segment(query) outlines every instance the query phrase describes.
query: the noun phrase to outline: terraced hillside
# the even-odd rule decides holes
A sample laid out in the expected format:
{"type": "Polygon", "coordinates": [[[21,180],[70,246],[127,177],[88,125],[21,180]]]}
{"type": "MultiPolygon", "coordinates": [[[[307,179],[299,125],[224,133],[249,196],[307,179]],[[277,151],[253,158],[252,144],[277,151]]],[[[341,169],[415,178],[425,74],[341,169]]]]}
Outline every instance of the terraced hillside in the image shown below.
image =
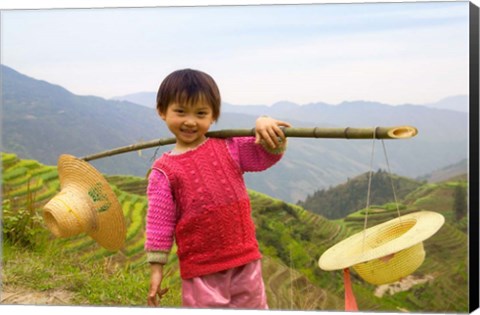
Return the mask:
{"type": "MultiPolygon", "coordinates": [[[[302,208],[249,190],[257,234],[264,257],[263,269],[270,309],[329,310],[343,310],[343,279],[340,271],[326,272],[317,267],[318,259],[326,249],[363,228],[364,210],[359,211],[343,219],[333,221],[309,212],[302,208]]],[[[440,210],[447,218],[447,222],[437,234],[425,243],[427,259],[414,276],[421,278],[433,276],[433,280],[411,286],[408,290],[392,294],[377,295],[379,288],[365,283],[353,273],[353,287],[360,310],[382,311],[461,312],[466,311],[467,299],[467,275],[466,234],[458,229],[452,215],[451,195],[455,186],[464,182],[421,186],[406,197],[400,210],[404,213],[421,209],[434,210],[438,198],[445,196],[440,210]]],[[[148,290],[148,267],[144,260],[143,246],[144,240],[144,227],[147,204],[145,196],[146,180],[142,178],[121,176],[106,176],[121,203],[127,224],[127,242],[123,249],[114,253],[103,249],[88,237],[83,235],[67,239],[54,239],[50,236],[49,246],[61,249],[62,253],[80,262],[79,268],[90,263],[96,266],[106,266],[93,274],[105,272],[105,277],[117,284],[115,290],[133,274],[137,275],[136,283],[144,290],[148,290]]],[[[3,212],[10,214],[27,207],[41,214],[41,208],[59,189],[58,175],[55,166],[46,166],[30,160],[20,160],[14,154],[2,153],[2,186],[3,212]]],[[[111,296],[107,295],[102,286],[82,284],[81,288],[89,298],[89,304],[112,305],[145,305],[143,298],[144,293],[118,300],[118,292],[111,296]]],[[[165,283],[172,289],[163,305],[175,307],[180,305],[180,282],[176,255],[171,254],[168,266],[169,274],[165,283]]],[[[369,210],[369,226],[383,221],[396,214],[396,206],[387,204],[369,210]]],[[[8,285],[22,278],[17,272],[14,261],[9,261],[10,255],[6,255],[2,275],[8,285]]],[[[48,284],[50,289],[58,284],[48,284]]]]}
{"type": "MultiPolygon", "coordinates": [[[[25,207],[29,199],[34,199],[34,207],[40,211],[43,205],[55,195],[59,191],[60,187],[57,170],[55,166],[44,166],[33,160],[19,160],[15,155],[2,153],[2,164],[3,168],[2,185],[3,194],[2,198],[4,202],[9,202],[11,208],[18,209],[25,207]]],[[[143,225],[147,206],[146,197],[126,192],[114,187],[114,190],[122,205],[123,210],[128,226],[126,247],[121,251],[123,255],[117,254],[119,259],[124,260],[128,257],[130,262],[137,262],[134,255],[143,251],[143,225]]],[[[82,259],[97,259],[104,256],[109,256],[114,254],[101,248],[91,239],[83,235],[66,240],[59,240],[69,251],[81,253],[82,259]]]]}
{"type": "MultiPolygon", "coordinates": [[[[468,257],[467,248],[468,238],[466,234],[456,227],[456,222],[452,216],[452,205],[451,198],[446,198],[455,185],[464,185],[462,182],[455,183],[449,182],[435,187],[430,185],[418,189],[407,197],[406,201],[412,203],[408,207],[404,205],[399,205],[400,215],[404,215],[421,209],[442,213],[447,220],[438,232],[424,242],[424,248],[426,253],[425,262],[412,274],[417,280],[428,279],[424,284],[411,287],[407,285],[408,291],[395,294],[391,297],[398,305],[402,305],[401,310],[418,310],[423,309],[432,312],[444,312],[445,310],[466,312],[468,303],[468,257]],[[431,199],[431,203],[424,202],[431,199]]],[[[398,217],[396,205],[388,204],[383,207],[370,208],[368,214],[368,228],[382,222],[398,217]]],[[[363,230],[366,211],[362,209],[344,219],[345,224],[354,231],[358,232],[363,230]]],[[[399,282],[390,285],[391,288],[402,286],[399,282]]]]}

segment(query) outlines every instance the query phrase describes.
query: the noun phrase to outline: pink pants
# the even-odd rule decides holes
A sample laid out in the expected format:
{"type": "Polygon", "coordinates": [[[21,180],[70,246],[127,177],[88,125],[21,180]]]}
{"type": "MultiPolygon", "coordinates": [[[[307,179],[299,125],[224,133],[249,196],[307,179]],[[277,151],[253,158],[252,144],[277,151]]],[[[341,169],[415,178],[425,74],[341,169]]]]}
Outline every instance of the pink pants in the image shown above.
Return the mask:
{"type": "Polygon", "coordinates": [[[215,273],[190,279],[182,280],[182,294],[183,306],[187,307],[206,308],[237,308],[260,309],[268,309],[264,283],[262,278],[261,261],[258,260],[245,265],[231,269],[215,273]]]}

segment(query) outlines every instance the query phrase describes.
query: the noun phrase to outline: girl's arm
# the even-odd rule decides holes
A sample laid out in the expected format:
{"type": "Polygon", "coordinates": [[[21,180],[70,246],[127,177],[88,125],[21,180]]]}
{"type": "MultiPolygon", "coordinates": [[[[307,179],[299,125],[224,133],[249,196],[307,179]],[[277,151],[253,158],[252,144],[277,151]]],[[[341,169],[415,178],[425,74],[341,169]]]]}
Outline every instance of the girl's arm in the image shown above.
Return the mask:
{"type": "Polygon", "coordinates": [[[290,124],[267,117],[261,117],[257,119],[256,128],[257,137],[236,137],[227,139],[227,144],[232,157],[238,164],[242,171],[256,172],[266,170],[280,160],[286,148],[287,142],[282,131],[279,127],[281,126],[290,127],[290,124]]]}
{"type": "Polygon", "coordinates": [[[151,273],[149,293],[147,299],[148,306],[158,306],[159,302],[164,294],[168,291],[168,288],[161,289],[161,285],[163,278],[163,265],[168,261],[168,254],[173,244],[173,237],[176,218],[175,211],[175,206],[168,181],[165,175],[157,170],[152,170],[149,178],[149,182],[147,190],[148,204],[148,209],[146,223],[146,237],[145,248],[147,256],[147,260],[150,264],[151,273]]]}
{"type": "Polygon", "coordinates": [[[160,170],[153,169],[149,177],[149,181],[147,189],[148,209],[146,219],[146,234],[145,249],[147,252],[147,262],[153,262],[166,263],[166,255],[171,250],[173,243],[176,220],[176,210],[169,182],[166,176],[160,170]]]}

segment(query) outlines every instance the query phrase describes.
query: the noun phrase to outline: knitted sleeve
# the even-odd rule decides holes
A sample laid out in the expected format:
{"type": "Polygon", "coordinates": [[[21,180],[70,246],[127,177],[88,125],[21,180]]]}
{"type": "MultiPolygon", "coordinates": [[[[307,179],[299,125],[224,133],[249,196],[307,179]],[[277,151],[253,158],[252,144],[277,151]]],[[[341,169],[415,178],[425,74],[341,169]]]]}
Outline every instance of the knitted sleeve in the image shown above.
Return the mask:
{"type": "Polygon", "coordinates": [[[255,144],[255,137],[235,137],[227,139],[227,143],[230,153],[233,158],[239,165],[242,171],[247,172],[257,172],[265,170],[272,166],[281,159],[286,148],[286,144],[275,150],[270,150],[260,144],[255,144]]]}
{"type": "Polygon", "coordinates": [[[144,247],[147,253],[147,261],[165,264],[173,244],[175,224],[176,224],[176,210],[173,197],[168,180],[164,174],[154,168],[150,174],[147,190],[148,208],[146,219],[146,239],[144,247]]]}

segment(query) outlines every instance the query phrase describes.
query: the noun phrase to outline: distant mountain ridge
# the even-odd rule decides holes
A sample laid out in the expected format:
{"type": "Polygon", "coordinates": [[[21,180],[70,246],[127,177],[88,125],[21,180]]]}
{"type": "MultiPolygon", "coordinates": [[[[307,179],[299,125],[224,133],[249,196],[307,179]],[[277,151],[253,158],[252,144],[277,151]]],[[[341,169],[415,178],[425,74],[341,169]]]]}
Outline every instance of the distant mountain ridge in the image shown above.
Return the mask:
{"type": "MultiPolygon", "coordinates": [[[[363,101],[345,102],[334,105],[320,102],[301,105],[287,101],[276,102],[270,106],[264,105],[234,105],[222,102],[222,113],[234,113],[258,116],[267,115],[280,119],[300,121],[303,126],[337,126],[364,127],[404,125],[412,125],[418,128],[422,135],[434,141],[449,141],[466,137],[468,132],[464,125],[468,123],[468,96],[462,95],[446,98],[434,103],[423,105],[404,104],[395,106],[376,102],[363,101]],[[448,128],[452,121],[462,121],[457,128],[448,128]],[[424,119],[430,115],[434,119],[424,119]]],[[[156,92],[142,92],[114,98],[134,102],[149,107],[155,107],[156,92]]]]}
{"type": "MultiPolygon", "coordinates": [[[[143,141],[172,137],[154,109],[123,100],[106,100],[98,97],[75,95],[59,86],[25,76],[6,66],[1,66],[3,95],[2,112],[3,151],[16,153],[22,158],[32,158],[49,165],[55,164],[60,154],[65,153],[82,156],[143,141]]],[[[468,114],[460,112],[411,105],[395,106],[370,102],[346,102],[336,106],[320,103],[301,106],[292,103],[280,102],[272,106],[236,106],[225,104],[219,121],[212,129],[241,128],[252,128],[258,115],[265,114],[289,121],[295,127],[333,126],[338,127],[368,127],[407,124],[416,126],[420,132],[414,139],[386,141],[392,171],[400,176],[417,177],[467,158],[468,138],[468,114]]],[[[249,188],[291,202],[302,200],[310,193],[336,185],[369,170],[372,147],[372,141],[353,140],[309,139],[289,139],[288,149],[282,161],[262,174],[248,173],[244,176],[249,188]]],[[[108,174],[128,174],[144,177],[154,159],[172,147],[163,147],[124,154],[91,162],[101,171],[108,174]]],[[[378,145],[373,167],[385,169],[387,165],[378,145]]]]}
{"type": "Polygon", "coordinates": [[[464,112],[469,112],[469,96],[465,95],[454,95],[456,96],[451,96],[443,99],[439,101],[433,103],[425,104],[425,106],[440,109],[454,110],[464,112]]]}
{"type": "Polygon", "coordinates": [[[155,108],[156,106],[156,93],[154,92],[140,92],[136,93],[130,94],[124,96],[120,96],[111,98],[110,100],[125,101],[131,102],[137,104],[151,108],[155,108]]]}
{"type": "Polygon", "coordinates": [[[469,160],[465,159],[459,162],[442,168],[434,171],[428,174],[418,177],[417,180],[424,180],[433,183],[435,183],[447,180],[451,180],[456,177],[462,177],[467,178],[468,170],[468,166],[469,160]]]}
{"type": "MultiPolygon", "coordinates": [[[[287,101],[279,101],[270,106],[266,105],[246,105],[223,103],[223,110],[231,112],[238,112],[256,114],[260,111],[269,111],[269,108],[274,108],[277,110],[287,109],[292,110],[298,109],[299,105],[301,107],[313,105],[319,105],[336,106],[349,102],[345,102],[338,104],[329,104],[320,102],[307,104],[298,104],[287,101]],[[236,106],[233,108],[230,106],[236,106]]],[[[399,104],[395,106],[409,105],[418,106],[423,106],[436,109],[457,111],[467,113],[469,112],[469,95],[455,95],[438,100],[440,101],[422,104],[399,104]]],[[[155,108],[156,100],[156,92],[139,92],[115,97],[110,100],[120,100],[127,101],[148,107],[155,108]]],[[[379,104],[378,102],[369,102],[379,104]]]]}

